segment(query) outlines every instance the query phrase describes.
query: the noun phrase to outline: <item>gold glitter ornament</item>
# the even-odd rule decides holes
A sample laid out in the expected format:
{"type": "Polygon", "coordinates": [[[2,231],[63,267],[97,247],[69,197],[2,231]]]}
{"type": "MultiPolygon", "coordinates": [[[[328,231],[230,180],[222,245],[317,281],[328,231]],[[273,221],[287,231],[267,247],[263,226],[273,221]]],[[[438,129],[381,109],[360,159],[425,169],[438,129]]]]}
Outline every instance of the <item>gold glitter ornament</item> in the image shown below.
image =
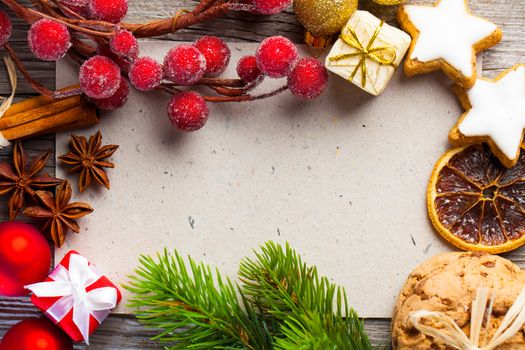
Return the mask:
{"type": "Polygon", "coordinates": [[[339,33],[351,16],[356,11],[358,4],[358,0],[294,0],[294,11],[299,21],[313,37],[323,38],[327,39],[333,35],[339,33]]]}
{"type": "Polygon", "coordinates": [[[405,2],[405,0],[371,0],[374,2],[381,5],[386,5],[388,6],[397,5],[401,4],[405,2]]]}

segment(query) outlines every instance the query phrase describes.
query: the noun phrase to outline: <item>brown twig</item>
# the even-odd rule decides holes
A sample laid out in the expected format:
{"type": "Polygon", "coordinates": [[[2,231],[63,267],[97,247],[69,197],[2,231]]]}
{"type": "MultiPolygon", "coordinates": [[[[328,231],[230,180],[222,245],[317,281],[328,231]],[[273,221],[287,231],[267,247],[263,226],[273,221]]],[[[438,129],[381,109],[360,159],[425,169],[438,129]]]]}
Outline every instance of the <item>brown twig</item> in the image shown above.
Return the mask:
{"type": "Polygon", "coordinates": [[[238,96],[203,96],[206,101],[211,102],[241,102],[254,101],[272,97],[277,95],[289,89],[286,84],[285,86],[270,92],[258,95],[254,95],[246,94],[238,96]]]}
{"type": "Polygon", "coordinates": [[[69,7],[65,6],[57,0],[52,0],[53,4],[58,7],[63,14],[72,16],[72,18],[74,18],[82,20],[86,20],[85,18],[76,12],[70,9],[69,7]]]}
{"type": "Polygon", "coordinates": [[[10,45],[6,43],[4,46],[4,48],[7,52],[13,61],[20,72],[28,82],[32,86],[34,90],[45,96],[56,98],[60,98],[83,94],[79,88],[75,88],[70,90],[54,91],[47,88],[33,79],[23,64],[20,60],[16,55],[14,51],[10,45]]]}
{"type": "Polygon", "coordinates": [[[80,53],[89,58],[91,56],[97,52],[97,49],[83,41],[74,38],[71,40],[72,44],[73,48],[74,48],[80,53]]]}
{"type": "Polygon", "coordinates": [[[243,80],[239,79],[232,79],[212,78],[202,78],[196,85],[217,86],[229,87],[238,88],[243,88],[247,85],[246,84],[243,80]]]}
{"type": "Polygon", "coordinates": [[[244,102],[251,101],[253,100],[253,96],[249,95],[243,95],[241,96],[203,96],[204,99],[208,102],[216,103],[237,102],[244,102]]]}
{"type": "Polygon", "coordinates": [[[220,0],[201,0],[201,2],[196,6],[192,12],[196,15],[204,11],[219,1],[220,0]]]}
{"type": "Polygon", "coordinates": [[[219,5],[215,5],[196,15],[191,12],[182,14],[171,18],[151,22],[144,24],[121,23],[120,26],[125,29],[130,30],[136,37],[147,37],[158,36],[173,33],[181,29],[186,28],[201,22],[222,16],[229,12],[230,8],[230,3],[222,3],[219,5]]]}
{"type": "Polygon", "coordinates": [[[49,97],[53,97],[53,92],[44,86],[33,79],[25,67],[15,53],[11,46],[7,42],[4,46],[4,48],[7,52],[17,67],[20,72],[24,77],[27,81],[33,88],[35,90],[41,94],[49,97]]]}

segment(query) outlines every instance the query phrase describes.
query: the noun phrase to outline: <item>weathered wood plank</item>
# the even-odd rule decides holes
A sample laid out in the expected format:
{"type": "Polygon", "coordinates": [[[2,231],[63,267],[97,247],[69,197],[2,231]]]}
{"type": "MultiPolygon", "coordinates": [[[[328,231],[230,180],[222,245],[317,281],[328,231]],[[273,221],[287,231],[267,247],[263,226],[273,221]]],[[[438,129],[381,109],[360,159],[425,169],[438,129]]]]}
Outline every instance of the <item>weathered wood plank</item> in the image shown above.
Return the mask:
{"type": "MultiPolygon", "coordinates": [[[[302,42],[303,30],[295,18],[292,11],[288,10],[281,14],[269,17],[263,17],[242,13],[235,13],[219,19],[198,25],[161,39],[172,40],[190,41],[207,34],[217,35],[229,41],[249,41],[258,42],[271,35],[284,35],[298,43],[302,42]]],[[[491,76],[516,63],[524,61],[525,39],[525,2],[518,0],[470,0],[471,9],[477,14],[488,18],[498,24],[504,30],[504,40],[497,46],[483,53],[484,70],[485,74],[491,76]]],[[[88,349],[113,349],[117,350],[140,349],[161,349],[162,347],[148,340],[155,332],[145,329],[131,316],[111,316],[95,334],[92,338],[92,344],[88,349]]],[[[27,48],[26,39],[28,26],[16,19],[11,44],[33,76],[48,87],[54,88],[54,63],[37,61],[27,48]]],[[[145,1],[134,0],[130,1],[129,21],[142,21],[163,18],[174,15],[179,9],[192,7],[196,0],[153,0],[145,1]]],[[[42,315],[30,303],[27,298],[0,298],[0,338],[14,324],[28,317],[38,317],[42,315]]],[[[389,333],[390,321],[386,319],[366,319],[366,330],[375,345],[384,345],[389,343],[389,333]]],[[[26,151],[32,156],[54,146],[54,137],[50,135],[25,142],[26,151]]],[[[374,5],[371,0],[361,0],[361,8],[369,10],[392,23],[395,19],[395,10],[374,5]]],[[[525,249],[520,249],[505,256],[525,269],[525,249]]],[[[0,70],[0,94],[7,94],[10,89],[3,66],[0,70]]],[[[19,96],[35,94],[29,85],[20,79],[18,90],[19,96]]],[[[6,207],[5,200],[0,200],[0,220],[6,220],[6,207]]],[[[0,160],[8,159],[10,150],[0,150],[0,160]]],[[[55,164],[53,159],[45,170],[50,173],[54,173],[55,164]]],[[[422,3],[432,3],[433,0],[416,1],[422,3]]],[[[75,349],[87,349],[80,345],[75,349]]]]}
{"type": "MultiPolygon", "coordinates": [[[[91,345],[88,349],[105,350],[131,350],[136,349],[147,350],[162,349],[161,345],[148,339],[154,336],[157,332],[145,328],[140,325],[133,316],[123,315],[109,317],[91,338],[91,345]]],[[[15,324],[24,319],[31,317],[41,317],[41,313],[29,303],[28,298],[0,299],[0,337],[15,324]]],[[[381,346],[389,345],[389,333],[390,321],[385,319],[371,319],[365,321],[365,327],[370,339],[374,345],[381,346]]],[[[78,344],[74,349],[87,349],[86,345],[78,344]]]]}

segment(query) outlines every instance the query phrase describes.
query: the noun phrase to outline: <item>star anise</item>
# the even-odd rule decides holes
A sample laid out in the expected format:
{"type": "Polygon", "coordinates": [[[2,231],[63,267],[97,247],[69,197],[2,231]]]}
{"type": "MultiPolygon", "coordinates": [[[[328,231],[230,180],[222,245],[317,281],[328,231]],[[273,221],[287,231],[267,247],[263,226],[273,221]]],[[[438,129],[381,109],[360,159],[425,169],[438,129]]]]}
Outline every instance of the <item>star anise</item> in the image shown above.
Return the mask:
{"type": "Polygon", "coordinates": [[[117,145],[101,145],[102,136],[99,130],[95,135],[90,136],[89,141],[83,136],[71,135],[70,146],[72,151],[58,158],[63,162],[68,165],[72,166],[70,172],[80,172],[79,182],[78,180],[79,191],[82,192],[90,185],[93,179],[98,183],[108,189],[110,188],[110,183],[104,168],[114,168],[114,164],[105,160],[112,156],[119,146],[117,145]]]}
{"type": "Polygon", "coordinates": [[[55,187],[60,184],[62,180],[52,177],[47,174],[39,174],[46,164],[51,154],[51,149],[39,156],[35,158],[29,164],[27,155],[24,150],[20,141],[16,141],[13,148],[13,156],[12,165],[8,162],[0,162],[0,195],[10,194],[11,196],[8,202],[9,214],[9,219],[14,220],[24,206],[27,196],[35,197],[35,191],[42,189],[55,187]]]}
{"type": "Polygon", "coordinates": [[[93,212],[93,208],[89,204],[78,202],[70,203],[72,192],[71,186],[68,181],[64,181],[56,188],[56,196],[54,197],[52,193],[48,191],[36,191],[36,197],[38,198],[39,206],[33,206],[29,207],[24,210],[24,215],[34,218],[46,219],[43,227],[43,231],[49,234],[57,247],[60,247],[64,243],[66,235],[69,229],[77,233],[81,230],[76,220],[93,212]]]}
{"type": "Polygon", "coordinates": [[[71,135],[71,139],[70,144],[71,152],[57,158],[68,165],[72,166],[70,172],[79,172],[80,176],[78,180],[78,188],[81,193],[90,185],[93,179],[100,184],[109,190],[109,180],[104,168],[115,168],[114,164],[105,160],[113,155],[119,146],[111,145],[102,146],[102,134],[98,130],[95,135],[91,135],[88,142],[84,136],[71,135]]]}

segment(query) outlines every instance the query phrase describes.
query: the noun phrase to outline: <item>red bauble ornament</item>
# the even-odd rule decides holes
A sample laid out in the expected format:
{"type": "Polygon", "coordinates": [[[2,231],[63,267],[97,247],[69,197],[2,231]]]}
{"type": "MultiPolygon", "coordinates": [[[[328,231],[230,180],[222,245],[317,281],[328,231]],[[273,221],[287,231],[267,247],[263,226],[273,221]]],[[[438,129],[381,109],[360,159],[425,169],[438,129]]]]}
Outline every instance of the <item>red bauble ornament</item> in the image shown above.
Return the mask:
{"type": "Polygon", "coordinates": [[[231,56],[231,51],[225,42],[220,38],[213,36],[205,36],[196,41],[194,46],[203,54],[206,60],[206,66],[205,77],[215,77],[223,73],[226,69],[229,63],[231,56]]]}
{"type": "Polygon", "coordinates": [[[7,13],[3,11],[0,11],[0,46],[4,45],[8,40],[10,38],[12,31],[12,23],[7,13]]]}
{"type": "Polygon", "coordinates": [[[203,77],[206,71],[206,60],[204,55],[196,47],[187,45],[180,45],[169,50],[164,61],[164,67],[165,77],[178,85],[186,86],[195,84],[203,77]]]}
{"type": "Polygon", "coordinates": [[[249,83],[254,81],[261,76],[262,72],[257,65],[256,57],[252,55],[248,55],[241,58],[238,63],[237,68],[237,74],[244,82],[249,83]]]}
{"type": "Polygon", "coordinates": [[[143,91],[149,91],[153,90],[161,84],[164,74],[163,66],[155,60],[149,57],[142,57],[135,60],[129,71],[129,76],[131,84],[137,89],[143,91]]]}
{"type": "Polygon", "coordinates": [[[0,344],[0,350],[72,350],[73,346],[69,337],[50,321],[46,319],[31,318],[20,322],[11,328],[4,336],[0,344]]]}
{"type": "Polygon", "coordinates": [[[205,100],[201,95],[194,91],[182,91],[173,96],[168,106],[168,115],[173,125],[182,130],[187,132],[196,131],[204,126],[208,118],[209,110],[205,100]]]}
{"type": "Polygon", "coordinates": [[[43,281],[47,276],[51,262],[51,253],[49,245],[47,241],[37,229],[30,225],[20,222],[6,222],[0,223],[0,295],[9,296],[21,296],[30,293],[23,287],[26,285],[43,281]]]}
{"type": "Polygon", "coordinates": [[[251,0],[255,8],[253,12],[266,15],[276,14],[283,11],[287,7],[292,3],[292,0],[251,0]]]}
{"type": "Polygon", "coordinates": [[[314,58],[304,58],[299,60],[296,66],[288,77],[288,85],[292,93],[296,96],[305,99],[312,99],[321,95],[326,90],[328,79],[328,74],[326,69],[319,61],[314,58]]]}
{"type": "Polygon", "coordinates": [[[28,43],[31,50],[36,57],[44,61],[55,61],[65,56],[66,53],[71,45],[71,39],[69,31],[65,25],[56,21],[48,19],[41,19],[32,25],[28,33],[28,43]]]}
{"type": "Polygon", "coordinates": [[[89,8],[91,18],[113,23],[117,23],[121,21],[126,15],[128,10],[128,0],[89,0],[88,8],[89,8]]]}
{"type": "Polygon", "coordinates": [[[108,57],[98,55],[92,57],[83,63],[79,71],[79,80],[82,91],[88,96],[95,99],[101,99],[110,97],[115,94],[120,85],[121,80],[120,69],[118,65],[108,57]]]}
{"type": "Polygon", "coordinates": [[[128,83],[124,77],[121,77],[121,81],[118,89],[114,95],[110,97],[103,99],[92,99],[93,103],[99,108],[105,110],[112,110],[120,108],[125,105],[128,99],[129,89],[128,83]]]}
{"type": "Polygon", "coordinates": [[[256,54],[257,64],[260,70],[270,77],[273,78],[281,78],[286,76],[293,70],[298,58],[298,52],[296,46],[288,39],[281,36],[275,36],[263,40],[257,49],[256,54]]]}

